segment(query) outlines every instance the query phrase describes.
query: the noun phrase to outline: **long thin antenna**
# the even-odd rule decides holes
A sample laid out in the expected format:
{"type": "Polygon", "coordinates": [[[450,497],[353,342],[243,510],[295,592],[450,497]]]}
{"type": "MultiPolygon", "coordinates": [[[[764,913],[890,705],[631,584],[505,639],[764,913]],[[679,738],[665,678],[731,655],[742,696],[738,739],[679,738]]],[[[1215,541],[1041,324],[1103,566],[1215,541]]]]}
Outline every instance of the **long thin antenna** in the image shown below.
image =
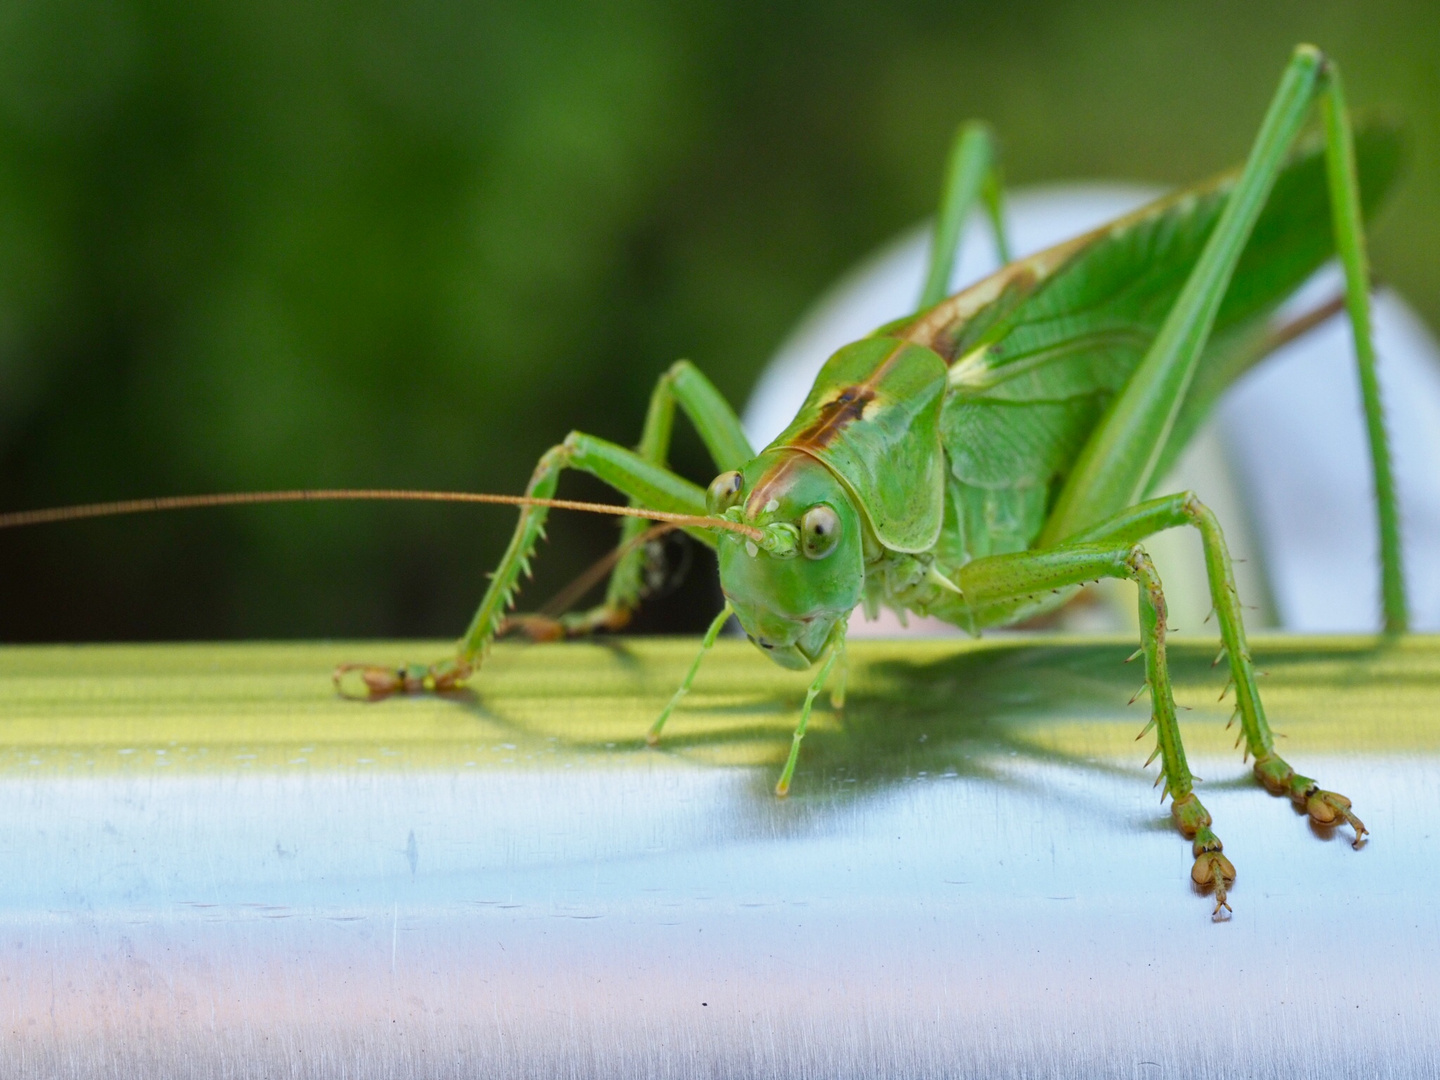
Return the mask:
{"type": "Polygon", "coordinates": [[[764,541],[764,533],[757,528],[721,518],[681,514],[644,508],[568,500],[480,493],[394,489],[301,489],[293,490],[162,497],[88,504],[0,514],[0,529],[54,523],[108,516],[172,510],[272,503],[336,501],[392,501],[478,503],[575,510],[667,522],[679,527],[688,526],[734,532],[758,543],[764,541]]]}

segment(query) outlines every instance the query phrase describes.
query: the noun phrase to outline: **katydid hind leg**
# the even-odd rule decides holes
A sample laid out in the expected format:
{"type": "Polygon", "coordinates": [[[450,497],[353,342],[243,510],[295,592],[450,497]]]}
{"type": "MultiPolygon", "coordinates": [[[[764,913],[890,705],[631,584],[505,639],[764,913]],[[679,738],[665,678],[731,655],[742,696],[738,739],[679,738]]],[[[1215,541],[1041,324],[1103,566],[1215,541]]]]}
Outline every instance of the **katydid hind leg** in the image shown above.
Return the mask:
{"type": "Polygon", "coordinates": [[[1288,64],[1243,170],[1201,254],[1146,353],[1086,443],[1066,481],[1039,538],[1039,547],[1051,546],[1117,514],[1137,502],[1149,484],[1187,392],[1233,272],[1292,143],[1310,109],[1320,77],[1320,54],[1301,48],[1288,64]]]}
{"type": "Polygon", "coordinates": [[[1189,768],[1179,730],[1166,650],[1166,606],[1161,582],[1147,553],[1137,542],[1102,540],[1091,543],[1067,543],[1048,549],[985,557],[967,564],[959,573],[957,583],[968,603],[981,607],[1016,597],[1077,585],[1103,577],[1130,580],[1137,584],[1141,650],[1145,663],[1145,686],[1151,702],[1151,718],[1141,734],[1154,730],[1157,744],[1151,759],[1160,758],[1161,773],[1156,783],[1171,800],[1172,819],[1183,836],[1192,842],[1192,880],[1199,889],[1214,892],[1216,919],[1229,909],[1228,894],[1236,873],[1214,831],[1211,816],[1194,792],[1194,778],[1189,768]]]}
{"type": "Polygon", "coordinates": [[[1382,605],[1385,629],[1390,632],[1405,632],[1409,619],[1400,537],[1398,503],[1377,374],[1370,303],[1370,276],[1354,150],[1353,132],[1338,68],[1326,59],[1320,109],[1325,130],[1327,178],[1331,199],[1333,232],[1345,279],[1345,304],[1351,326],[1376,498],[1381,561],[1382,605]]]}
{"type": "Polygon", "coordinates": [[[1319,101],[1326,127],[1328,177],[1337,245],[1346,276],[1346,305],[1353,324],[1375,476],[1381,539],[1385,618],[1388,629],[1404,629],[1406,616],[1394,492],[1370,344],[1367,271],[1350,128],[1335,66],[1312,46],[1300,46],[1287,67],[1243,171],[1201,255],[1144,358],[1089,439],[1072,469],[1037,542],[1042,548],[1073,537],[1125,510],[1140,498],[1155,476],[1234,270],[1287,154],[1315,102],[1319,101]]]}
{"type": "Polygon", "coordinates": [[[995,137],[988,125],[975,120],[963,125],[955,136],[948,159],[941,204],[937,213],[925,280],[918,303],[918,310],[925,310],[946,297],[968,217],[978,202],[983,205],[991,224],[1001,264],[1010,262],[1010,250],[1003,220],[1003,188],[995,137]]]}
{"type": "Polygon", "coordinates": [[[1228,663],[1229,677],[1225,692],[1234,689],[1236,703],[1232,723],[1238,719],[1247,758],[1254,758],[1254,775],[1271,794],[1287,796],[1321,828],[1347,822],[1355,831],[1354,845],[1358,846],[1368,830],[1351,809],[1351,801],[1344,795],[1322,789],[1314,779],[1298,773],[1275,750],[1274,737],[1264,711],[1243,622],[1243,611],[1236,585],[1231,558],[1222,530],[1214,514],[1190,491],[1144,502],[1076,536],[1076,543],[1135,543],[1166,529],[1184,526],[1194,527],[1200,535],[1213,608],[1221,631],[1222,644],[1220,656],[1228,663]]]}

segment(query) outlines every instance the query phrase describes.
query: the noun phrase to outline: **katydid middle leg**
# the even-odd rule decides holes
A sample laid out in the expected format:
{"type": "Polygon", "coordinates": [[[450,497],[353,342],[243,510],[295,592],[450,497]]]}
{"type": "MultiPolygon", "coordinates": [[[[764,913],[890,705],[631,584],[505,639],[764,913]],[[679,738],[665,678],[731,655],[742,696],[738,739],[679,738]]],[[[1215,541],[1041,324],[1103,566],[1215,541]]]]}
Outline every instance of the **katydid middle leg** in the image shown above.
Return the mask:
{"type": "Polygon", "coordinates": [[[1166,605],[1160,580],[1145,549],[1134,542],[1103,540],[1093,543],[1066,542],[1052,548],[979,558],[965,565],[955,577],[963,599],[956,600],[983,618],[986,609],[1001,610],[1019,598],[1061,589],[1106,577],[1131,580],[1137,584],[1141,647],[1151,705],[1151,719],[1145,730],[1155,729],[1158,743],[1150,759],[1160,756],[1164,793],[1172,799],[1171,814],[1181,834],[1192,841],[1192,880],[1203,889],[1214,889],[1216,917],[1228,906],[1228,890],[1235,878],[1235,869],[1223,852],[1223,845],[1211,827],[1212,818],[1193,791],[1194,778],[1188,766],[1178,726],[1166,651],[1166,605]]]}

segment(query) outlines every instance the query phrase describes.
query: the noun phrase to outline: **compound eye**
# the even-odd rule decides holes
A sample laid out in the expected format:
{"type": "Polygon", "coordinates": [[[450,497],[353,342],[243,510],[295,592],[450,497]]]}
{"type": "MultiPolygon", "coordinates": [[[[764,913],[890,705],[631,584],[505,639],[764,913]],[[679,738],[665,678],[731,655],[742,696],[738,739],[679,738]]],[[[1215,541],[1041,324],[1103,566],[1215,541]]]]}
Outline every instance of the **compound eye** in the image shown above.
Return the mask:
{"type": "Polygon", "coordinates": [[[805,556],[814,560],[823,559],[833,552],[837,545],[840,537],[840,522],[837,514],[830,506],[822,504],[810,508],[803,516],[801,522],[801,547],[805,556]]]}
{"type": "Polygon", "coordinates": [[[732,470],[721,474],[712,481],[707,492],[707,509],[712,516],[719,516],[738,503],[743,486],[743,479],[740,472],[732,470]]]}

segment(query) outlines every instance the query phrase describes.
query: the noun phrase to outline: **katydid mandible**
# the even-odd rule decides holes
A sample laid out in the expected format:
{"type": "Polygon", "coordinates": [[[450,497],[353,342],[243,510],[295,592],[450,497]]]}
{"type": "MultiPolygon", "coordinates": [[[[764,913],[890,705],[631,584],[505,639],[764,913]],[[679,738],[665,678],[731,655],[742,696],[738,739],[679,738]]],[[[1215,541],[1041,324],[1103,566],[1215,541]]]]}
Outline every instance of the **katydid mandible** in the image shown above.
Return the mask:
{"type": "MultiPolygon", "coordinates": [[[[343,665],[334,678],[371,696],[452,689],[471,677],[503,628],[552,506],[587,507],[554,499],[565,469],[588,471],[630,499],[626,517],[603,602],[590,610],[520,621],[534,636],[573,636],[623,627],[645,595],[647,517],[680,528],[717,551],[724,606],[710,626],[695,662],[647,736],[656,743],[725,623],[733,616],[758,649],[788,669],[815,669],[775,793],[788,794],[813,703],[838,669],[832,700],[842,702],[846,627],[856,606],[937,617],[974,633],[1022,621],[1065,604],[1082,584],[1106,577],[1134,581],[1138,592],[1140,643],[1163,791],[1177,827],[1193,846],[1192,881],[1213,893],[1219,918],[1236,874],[1197,795],[1180,736],[1166,658],[1166,608],[1162,586],[1142,541],[1160,531],[1185,525],[1198,530],[1230,681],[1244,750],[1265,789],[1290,798],[1320,826],[1349,823],[1358,847],[1366,831],[1347,798],[1298,773],[1277,754],[1256,684],[1226,543],[1215,516],[1193,494],[1152,492],[1225,387],[1282,341],[1316,322],[1324,310],[1277,329],[1273,312],[1322,262],[1338,253],[1345,279],[1343,306],[1351,323],[1375,479],[1386,629],[1403,632],[1407,619],[1396,504],[1371,343],[1364,217],[1395,177],[1399,139],[1380,124],[1353,130],[1336,66],[1312,46],[1299,46],[1287,66],[1243,169],[1177,193],[1052,249],[1009,263],[996,147],[984,125],[963,126],[952,151],[925,284],[916,311],[831,356],[790,427],[757,455],[733,410],[695,365],[680,360],[659,379],[635,450],[575,431],[541,457],[523,497],[460,496],[522,505],[516,530],[454,657],[424,666],[343,665]],[[1005,267],[954,296],[944,296],[966,218],[983,203],[1005,267]],[[706,490],[666,467],[676,407],[690,419],[720,472],[706,490]],[[1302,134],[1318,109],[1318,133],[1302,134]]],[[[165,508],[152,500],[73,513],[165,508]]],[[[43,514],[0,517],[0,526],[48,520],[43,514]]],[[[280,499],[344,497],[344,492],[290,492],[280,499]]],[[[221,496],[219,501],[261,501],[260,496],[221,496]]]]}

